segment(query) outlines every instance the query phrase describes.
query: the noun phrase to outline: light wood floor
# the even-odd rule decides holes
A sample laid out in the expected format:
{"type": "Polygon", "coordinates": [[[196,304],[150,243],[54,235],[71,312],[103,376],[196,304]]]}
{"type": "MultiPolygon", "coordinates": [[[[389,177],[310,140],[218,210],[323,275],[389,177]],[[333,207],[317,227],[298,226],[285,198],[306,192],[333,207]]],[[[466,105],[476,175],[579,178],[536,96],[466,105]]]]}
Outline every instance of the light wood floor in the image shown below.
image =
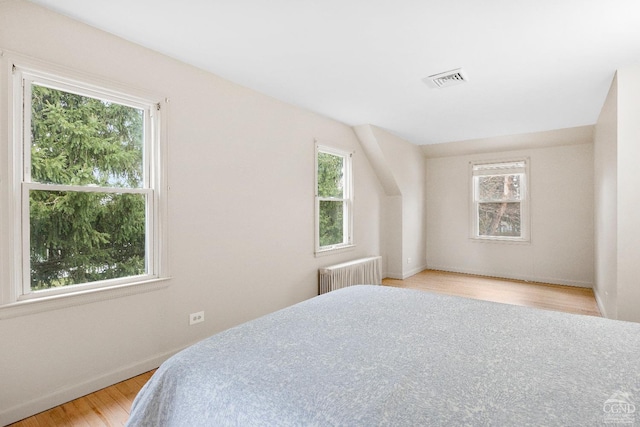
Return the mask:
{"type": "Polygon", "coordinates": [[[601,316],[592,289],[504,279],[429,270],[426,270],[404,280],[388,279],[383,280],[383,285],[405,288],[410,288],[477,299],[565,312],[597,316],[601,316]]]}
{"type": "MultiPolygon", "coordinates": [[[[426,270],[404,280],[384,279],[383,285],[416,289],[472,298],[574,313],[600,316],[594,296],[593,291],[589,289],[527,282],[426,270]]],[[[134,397],[155,371],[151,371],[41,413],[11,425],[10,427],[81,426],[122,426],[128,418],[131,405],[134,397]]]]}
{"type": "Polygon", "coordinates": [[[128,419],[131,406],[134,398],[151,376],[155,370],[148,372],[61,405],[10,425],[9,427],[34,427],[57,426],[123,426],[128,419]]]}

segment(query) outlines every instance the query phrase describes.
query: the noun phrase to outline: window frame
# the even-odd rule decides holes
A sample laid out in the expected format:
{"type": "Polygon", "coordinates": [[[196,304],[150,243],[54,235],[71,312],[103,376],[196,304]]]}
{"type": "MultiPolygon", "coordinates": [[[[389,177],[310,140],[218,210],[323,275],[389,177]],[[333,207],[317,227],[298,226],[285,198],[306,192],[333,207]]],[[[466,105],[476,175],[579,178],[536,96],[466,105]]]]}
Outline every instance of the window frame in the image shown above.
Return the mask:
{"type": "Polygon", "coordinates": [[[470,239],[481,242],[518,243],[530,243],[530,201],[529,197],[530,191],[530,159],[526,157],[513,158],[487,161],[487,160],[469,162],[470,202],[470,239]],[[482,201],[479,197],[478,177],[483,176],[504,176],[506,175],[520,175],[520,199],[510,199],[505,201],[509,203],[520,203],[520,236],[490,236],[480,235],[479,224],[479,208],[481,203],[495,203],[495,201],[482,201]],[[478,166],[495,166],[496,173],[476,172],[475,169],[478,166]],[[523,166],[505,167],[499,167],[503,165],[516,164],[523,163],[523,166]]]}
{"type": "Polygon", "coordinates": [[[315,161],[314,165],[315,173],[315,187],[314,191],[315,195],[315,251],[316,255],[324,254],[349,248],[354,247],[353,236],[353,163],[353,157],[354,153],[334,148],[326,145],[316,144],[315,149],[315,161]],[[340,157],[344,159],[344,175],[343,198],[329,197],[320,197],[318,189],[318,167],[319,153],[325,153],[331,155],[340,157]],[[343,203],[343,242],[338,244],[320,246],[320,201],[339,201],[343,203]]]}
{"type": "Polygon", "coordinates": [[[157,284],[168,279],[166,256],[166,216],[167,212],[166,147],[163,136],[166,132],[163,116],[168,99],[161,103],[158,96],[39,61],[14,55],[5,55],[2,69],[4,76],[0,93],[6,100],[8,132],[0,137],[7,138],[6,151],[0,152],[0,161],[7,166],[6,184],[0,185],[0,199],[7,202],[0,210],[0,229],[7,238],[0,246],[0,261],[2,268],[0,291],[0,319],[105,298],[146,291],[164,286],[157,284]],[[31,291],[30,274],[29,190],[40,190],[55,191],[102,192],[116,194],[143,194],[146,200],[145,247],[145,274],[71,285],[43,290],[31,291]],[[31,120],[31,83],[63,91],[142,109],[144,113],[144,138],[143,155],[144,181],[140,188],[101,187],[49,184],[33,182],[30,175],[31,120]],[[63,298],[69,301],[58,303],[63,298]]]}

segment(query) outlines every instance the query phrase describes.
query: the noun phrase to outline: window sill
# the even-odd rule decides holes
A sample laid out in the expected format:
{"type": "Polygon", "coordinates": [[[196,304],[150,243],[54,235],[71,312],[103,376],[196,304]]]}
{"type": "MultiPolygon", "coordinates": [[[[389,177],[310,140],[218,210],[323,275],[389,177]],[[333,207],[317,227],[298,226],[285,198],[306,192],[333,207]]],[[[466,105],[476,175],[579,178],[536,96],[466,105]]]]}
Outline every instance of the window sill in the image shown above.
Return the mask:
{"type": "Polygon", "coordinates": [[[356,245],[352,244],[348,245],[345,245],[333,248],[318,250],[315,251],[315,256],[318,257],[326,256],[340,253],[347,252],[354,250],[356,247],[356,245]]]}
{"type": "Polygon", "coordinates": [[[165,278],[153,279],[142,282],[132,283],[104,288],[100,288],[81,291],[69,294],[63,294],[55,295],[15,302],[0,306],[0,320],[28,315],[85,304],[139,294],[154,291],[168,287],[170,278],[165,278]]]}
{"type": "Polygon", "coordinates": [[[493,243],[506,244],[523,245],[527,245],[531,244],[530,239],[519,239],[499,238],[483,237],[485,238],[479,237],[470,237],[471,241],[479,243],[493,243]]]}

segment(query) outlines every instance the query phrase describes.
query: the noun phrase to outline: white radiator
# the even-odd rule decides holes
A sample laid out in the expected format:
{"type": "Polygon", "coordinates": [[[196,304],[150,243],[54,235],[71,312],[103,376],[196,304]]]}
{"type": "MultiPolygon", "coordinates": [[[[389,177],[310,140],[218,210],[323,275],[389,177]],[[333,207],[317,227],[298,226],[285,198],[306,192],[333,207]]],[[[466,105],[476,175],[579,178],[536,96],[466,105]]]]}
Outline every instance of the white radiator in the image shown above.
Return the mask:
{"type": "Polygon", "coordinates": [[[381,266],[381,255],[354,260],[339,264],[334,265],[319,269],[319,294],[321,294],[348,286],[362,284],[381,284],[382,279],[381,266]]]}

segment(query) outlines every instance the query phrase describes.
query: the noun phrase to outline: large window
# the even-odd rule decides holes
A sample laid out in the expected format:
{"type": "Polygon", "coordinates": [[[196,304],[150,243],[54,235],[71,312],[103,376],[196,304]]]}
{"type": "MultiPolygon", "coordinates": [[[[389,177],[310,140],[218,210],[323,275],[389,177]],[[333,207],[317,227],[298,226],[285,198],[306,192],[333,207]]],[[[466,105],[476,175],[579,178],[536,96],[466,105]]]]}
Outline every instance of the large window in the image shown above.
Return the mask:
{"type": "Polygon", "coordinates": [[[344,152],[327,147],[317,146],[316,151],[316,252],[320,252],[352,246],[352,182],[351,171],[352,153],[344,152]]]}
{"type": "Polygon", "coordinates": [[[13,244],[13,280],[18,284],[8,302],[90,289],[142,282],[159,277],[160,230],[159,223],[161,170],[159,138],[159,104],[142,98],[42,72],[14,67],[13,159],[15,207],[11,223],[22,231],[13,244]]]}
{"type": "Polygon", "coordinates": [[[479,239],[515,241],[528,241],[527,160],[510,161],[489,163],[475,163],[471,165],[472,177],[472,216],[473,220],[472,237],[479,239]]]}

